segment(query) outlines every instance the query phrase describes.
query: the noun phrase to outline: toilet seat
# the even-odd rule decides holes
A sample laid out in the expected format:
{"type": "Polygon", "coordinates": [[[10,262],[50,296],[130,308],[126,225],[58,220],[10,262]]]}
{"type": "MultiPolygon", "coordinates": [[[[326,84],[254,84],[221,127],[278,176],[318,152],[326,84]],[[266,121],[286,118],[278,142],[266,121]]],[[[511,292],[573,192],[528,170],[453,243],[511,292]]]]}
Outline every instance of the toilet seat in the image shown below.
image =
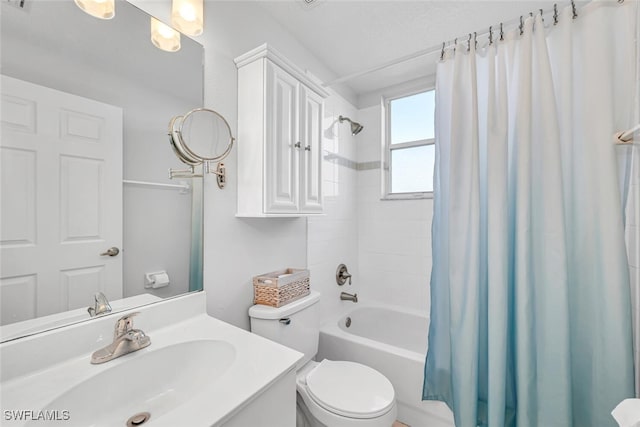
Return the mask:
{"type": "Polygon", "coordinates": [[[395,393],[392,385],[386,377],[377,371],[367,366],[355,362],[323,360],[305,376],[306,387],[310,398],[321,407],[330,412],[345,417],[359,419],[368,419],[380,417],[390,411],[395,406],[395,393]]]}

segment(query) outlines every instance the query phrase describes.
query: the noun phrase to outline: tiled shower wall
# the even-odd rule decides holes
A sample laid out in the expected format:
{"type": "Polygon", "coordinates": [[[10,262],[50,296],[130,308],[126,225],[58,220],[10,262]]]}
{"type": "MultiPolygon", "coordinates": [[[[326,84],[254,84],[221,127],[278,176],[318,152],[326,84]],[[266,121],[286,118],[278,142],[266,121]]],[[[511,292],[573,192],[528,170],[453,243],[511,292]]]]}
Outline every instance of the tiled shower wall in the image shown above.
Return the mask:
{"type": "Polygon", "coordinates": [[[307,264],[311,274],[311,287],[323,295],[320,301],[321,317],[322,321],[328,321],[354,303],[339,300],[341,290],[351,293],[358,292],[361,288],[361,283],[357,258],[358,244],[356,206],[356,154],[355,137],[351,135],[348,123],[339,123],[338,119],[339,115],[355,118],[356,110],[352,105],[338,97],[332,95],[325,103],[322,177],[325,208],[325,215],[307,218],[307,264]],[[335,275],[337,266],[342,263],[346,264],[354,279],[352,285],[337,286],[335,275]]]}
{"type": "Polygon", "coordinates": [[[361,294],[363,300],[367,299],[419,310],[425,313],[429,311],[429,281],[431,269],[431,239],[432,199],[408,200],[381,200],[381,120],[381,107],[377,105],[359,110],[358,120],[364,125],[364,130],[357,136],[358,158],[359,169],[357,179],[358,233],[359,238],[358,259],[360,275],[359,280],[364,283],[361,294]]]}

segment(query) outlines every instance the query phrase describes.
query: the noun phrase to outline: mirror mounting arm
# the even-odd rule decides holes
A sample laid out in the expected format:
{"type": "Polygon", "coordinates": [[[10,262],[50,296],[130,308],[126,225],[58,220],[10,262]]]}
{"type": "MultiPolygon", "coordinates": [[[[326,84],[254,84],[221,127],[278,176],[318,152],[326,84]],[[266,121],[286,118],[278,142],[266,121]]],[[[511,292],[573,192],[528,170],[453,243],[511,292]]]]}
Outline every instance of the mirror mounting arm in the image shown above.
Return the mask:
{"type": "Polygon", "coordinates": [[[191,178],[202,177],[208,173],[216,175],[217,186],[221,189],[225,188],[227,180],[226,179],[226,168],[223,162],[218,162],[215,170],[211,169],[210,163],[205,161],[203,165],[204,174],[196,174],[194,166],[191,166],[187,169],[169,169],[169,179],[180,178],[191,178]]]}
{"type": "Polygon", "coordinates": [[[191,167],[188,169],[171,169],[173,168],[168,169],[169,175],[169,179],[180,178],[190,178],[201,177],[204,175],[200,174],[196,174],[193,166],[189,166],[191,167]]]}
{"type": "Polygon", "coordinates": [[[216,175],[217,184],[220,189],[224,189],[226,185],[226,169],[224,163],[221,162],[217,163],[216,169],[212,170],[209,162],[205,162],[204,167],[205,173],[211,173],[216,175]]]}

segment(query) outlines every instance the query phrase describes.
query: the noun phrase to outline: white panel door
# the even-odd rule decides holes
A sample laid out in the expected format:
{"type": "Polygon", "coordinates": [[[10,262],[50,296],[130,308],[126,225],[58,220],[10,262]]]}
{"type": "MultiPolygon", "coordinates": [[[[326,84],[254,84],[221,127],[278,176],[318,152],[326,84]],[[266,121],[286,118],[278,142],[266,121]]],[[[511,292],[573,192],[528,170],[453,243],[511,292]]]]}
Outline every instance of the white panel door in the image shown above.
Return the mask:
{"type": "Polygon", "coordinates": [[[299,82],[292,76],[266,60],[267,73],[266,122],[266,159],[265,213],[294,213],[298,211],[298,158],[301,148],[298,138],[298,92],[299,82]]]}
{"type": "Polygon", "coordinates": [[[1,91],[0,188],[0,281],[1,325],[91,305],[94,293],[101,291],[110,299],[122,299],[122,254],[114,257],[99,255],[111,247],[122,248],[122,109],[109,105],[5,76],[0,76],[1,91]]]}
{"type": "Polygon", "coordinates": [[[300,113],[300,127],[303,149],[301,153],[300,186],[300,213],[322,213],[322,178],[321,174],[322,166],[322,141],[323,99],[310,89],[301,86],[300,97],[301,106],[300,113]]]}

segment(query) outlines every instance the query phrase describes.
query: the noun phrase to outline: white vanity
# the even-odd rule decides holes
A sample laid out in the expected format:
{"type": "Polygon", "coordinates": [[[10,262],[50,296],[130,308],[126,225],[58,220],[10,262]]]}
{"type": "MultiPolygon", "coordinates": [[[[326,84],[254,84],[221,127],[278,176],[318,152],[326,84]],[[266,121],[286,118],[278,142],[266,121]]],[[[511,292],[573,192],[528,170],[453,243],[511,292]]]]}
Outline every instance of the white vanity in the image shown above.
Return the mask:
{"type": "Polygon", "coordinates": [[[127,312],[116,313],[91,321],[68,326],[0,344],[0,389],[2,393],[2,426],[46,425],[42,420],[59,420],[64,426],[125,426],[131,417],[148,415],[147,421],[132,425],[167,426],[229,426],[294,427],[296,414],[295,366],[302,354],[208,316],[205,310],[206,293],[199,292],[141,307],[134,321],[135,327],[144,331],[151,339],[150,346],[98,365],[90,364],[92,353],[112,342],[115,322],[127,312]]]}

